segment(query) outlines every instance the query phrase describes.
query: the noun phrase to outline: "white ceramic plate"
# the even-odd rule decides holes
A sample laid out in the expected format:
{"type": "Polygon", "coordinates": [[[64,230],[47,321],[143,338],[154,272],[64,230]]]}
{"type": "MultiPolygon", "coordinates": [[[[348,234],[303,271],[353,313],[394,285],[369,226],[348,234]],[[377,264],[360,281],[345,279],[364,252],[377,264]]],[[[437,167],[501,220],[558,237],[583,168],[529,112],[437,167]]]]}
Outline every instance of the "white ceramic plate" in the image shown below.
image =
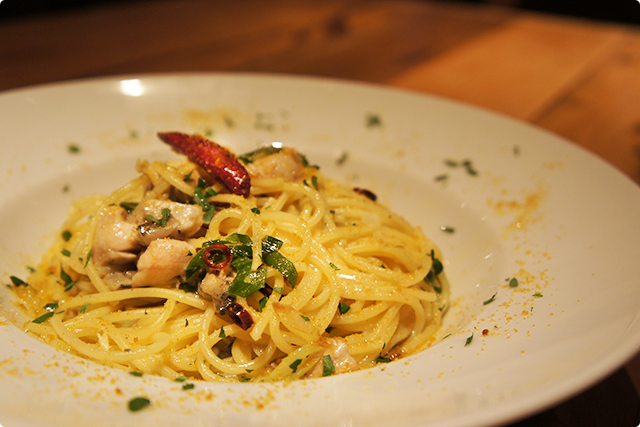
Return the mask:
{"type": "Polygon", "coordinates": [[[214,139],[239,153],[277,140],[300,150],[327,175],[373,189],[382,201],[418,225],[442,248],[455,302],[437,345],[410,358],[352,374],[287,384],[214,384],[198,382],[193,390],[183,391],[178,383],[150,376],[139,378],[52,350],[13,325],[24,320],[11,304],[8,289],[1,287],[0,322],[0,423],[6,426],[166,426],[383,426],[456,426],[501,423],[533,413],[572,395],[609,374],[637,351],[640,343],[640,262],[640,190],[631,181],[595,157],[558,138],[518,122],[441,99],[365,85],[315,79],[269,76],[213,74],[112,78],[59,84],[9,92],[0,96],[0,270],[2,283],[9,283],[9,275],[26,276],[25,266],[35,263],[62,222],[72,200],[84,194],[108,192],[135,176],[135,159],[175,156],[154,137],[157,131],[175,130],[213,134],[214,139]],[[134,414],[127,411],[127,400],[140,395],[149,396],[152,406],[134,414]],[[470,160],[478,175],[471,175],[464,166],[452,167],[445,160],[470,160]],[[519,287],[511,288],[507,278],[518,278],[519,287]],[[68,151],[70,143],[80,147],[78,154],[68,151]],[[455,233],[442,232],[442,226],[454,227],[455,233]]]}

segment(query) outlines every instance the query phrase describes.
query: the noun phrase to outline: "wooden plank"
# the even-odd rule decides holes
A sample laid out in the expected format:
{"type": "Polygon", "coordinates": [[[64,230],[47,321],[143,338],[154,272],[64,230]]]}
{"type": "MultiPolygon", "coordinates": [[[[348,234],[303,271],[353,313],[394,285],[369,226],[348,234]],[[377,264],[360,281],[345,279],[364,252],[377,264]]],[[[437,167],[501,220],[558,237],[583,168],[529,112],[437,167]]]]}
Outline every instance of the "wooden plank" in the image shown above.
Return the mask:
{"type": "Polygon", "coordinates": [[[411,70],[391,81],[394,85],[449,97],[486,107],[522,119],[533,120],[552,103],[579,81],[621,40],[622,30],[616,27],[529,14],[514,19],[500,28],[473,40],[466,45],[411,70]]]}
{"type": "Polygon", "coordinates": [[[535,122],[539,125],[578,143],[610,162],[638,183],[640,182],[640,32],[636,29],[630,29],[602,63],[578,85],[537,118],[535,122]]]}
{"type": "Polygon", "coordinates": [[[185,0],[181,2],[164,0],[98,8],[0,25],[0,39],[9,41],[0,45],[0,90],[20,86],[64,79],[114,74],[171,71],[238,70],[310,74],[378,82],[383,82],[409,67],[450,49],[501,23],[516,12],[507,9],[477,5],[468,7],[462,5],[419,1],[309,0],[302,2],[292,0],[256,1],[231,1],[185,0]]]}

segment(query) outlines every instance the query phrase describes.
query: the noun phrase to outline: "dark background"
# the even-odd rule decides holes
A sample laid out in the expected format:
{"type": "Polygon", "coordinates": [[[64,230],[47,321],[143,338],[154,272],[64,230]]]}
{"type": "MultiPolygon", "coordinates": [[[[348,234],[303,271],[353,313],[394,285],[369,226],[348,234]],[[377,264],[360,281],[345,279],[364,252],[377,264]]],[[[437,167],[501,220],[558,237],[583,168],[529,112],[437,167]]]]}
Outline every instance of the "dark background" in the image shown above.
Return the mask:
{"type": "MultiPolygon", "coordinates": [[[[640,2],[636,0],[435,0],[439,1],[467,2],[496,4],[533,11],[544,12],[566,16],[572,16],[601,21],[608,21],[635,24],[640,24],[640,2]]],[[[97,7],[111,3],[120,3],[140,1],[150,2],[154,0],[4,0],[0,2],[0,21],[19,19],[23,17],[69,10],[97,7]]]]}

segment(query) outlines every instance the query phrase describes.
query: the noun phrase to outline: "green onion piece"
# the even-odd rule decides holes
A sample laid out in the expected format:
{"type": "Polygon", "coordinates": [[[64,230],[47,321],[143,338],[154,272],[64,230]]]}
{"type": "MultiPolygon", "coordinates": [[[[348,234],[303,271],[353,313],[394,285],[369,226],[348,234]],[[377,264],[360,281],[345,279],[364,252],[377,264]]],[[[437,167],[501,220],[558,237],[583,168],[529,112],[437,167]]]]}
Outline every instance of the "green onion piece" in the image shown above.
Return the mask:
{"type": "Polygon", "coordinates": [[[281,241],[281,240],[271,236],[268,236],[262,240],[262,247],[263,257],[266,252],[266,254],[274,252],[279,251],[283,245],[283,241],[281,241]]]}
{"type": "Polygon", "coordinates": [[[181,377],[177,377],[173,380],[176,382],[183,382],[187,380],[188,378],[185,376],[179,376],[181,377]]]}
{"type": "Polygon", "coordinates": [[[515,278],[511,278],[509,282],[509,287],[518,287],[518,280],[514,277],[515,278]]]}
{"type": "Polygon", "coordinates": [[[62,232],[61,237],[62,237],[64,241],[68,242],[71,239],[72,235],[70,231],[66,230],[62,232]]]}
{"type": "Polygon", "coordinates": [[[251,271],[252,260],[248,258],[234,258],[231,265],[237,272],[236,276],[228,289],[229,294],[242,297],[246,297],[261,289],[265,286],[266,278],[266,268],[260,267],[255,271],[251,271]]]}
{"type": "Polygon", "coordinates": [[[253,213],[258,215],[259,213],[260,215],[260,209],[256,207],[252,208],[251,210],[253,213]]]}
{"type": "Polygon", "coordinates": [[[226,334],[224,330],[224,327],[221,327],[219,335],[220,338],[226,338],[226,334]]]}
{"type": "Polygon", "coordinates": [[[262,312],[266,306],[266,305],[268,301],[268,297],[266,296],[265,296],[259,300],[259,312],[262,312]]]}
{"type": "Polygon", "coordinates": [[[281,273],[287,280],[289,284],[293,287],[297,284],[298,276],[297,270],[292,262],[279,252],[272,252],[267,254],[266,258],[264,260],[267,266],[271,267],[275,269],[281,273]]]}
{"type": "Polygon", "coordinates": [[[182,385],[182,390],[189,390],[194,388],[196,386],[192,383],[186,383],[182,385]]]}
{"type": "Polygon", "coordinates": [[[143,373],[142,372],[134,371],[129,371],[129,374],[136,377],[142,377],[143,375],[143,373]]]}

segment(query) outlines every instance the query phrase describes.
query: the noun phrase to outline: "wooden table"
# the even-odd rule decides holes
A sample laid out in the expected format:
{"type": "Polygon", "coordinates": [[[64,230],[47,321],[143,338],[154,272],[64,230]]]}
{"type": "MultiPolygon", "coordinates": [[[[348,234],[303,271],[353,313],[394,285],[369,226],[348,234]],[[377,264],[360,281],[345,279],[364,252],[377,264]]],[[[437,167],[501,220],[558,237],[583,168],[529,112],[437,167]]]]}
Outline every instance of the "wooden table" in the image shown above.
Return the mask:
{"type": "MultiPolygon", "coordinates": [[[[118,74],[187,71],[256,71],[326,76],[384,84],[445,96],[487,108],[532,123],[574,141],[614,165],[634,181],[640,184],[640,27],[635,27],[535,14],[497,6],[412,0],[320,0],[304,1],[282,0],[258,1],[162,0],[119,4],[0,22],[0,90],[69,79],[118,74]]],[[[640,356],[636,356],[622,369],[576,397],[515,425],[524,426],[571,426],[575,425],[638,426],[640,378],[640,356]]]]}

